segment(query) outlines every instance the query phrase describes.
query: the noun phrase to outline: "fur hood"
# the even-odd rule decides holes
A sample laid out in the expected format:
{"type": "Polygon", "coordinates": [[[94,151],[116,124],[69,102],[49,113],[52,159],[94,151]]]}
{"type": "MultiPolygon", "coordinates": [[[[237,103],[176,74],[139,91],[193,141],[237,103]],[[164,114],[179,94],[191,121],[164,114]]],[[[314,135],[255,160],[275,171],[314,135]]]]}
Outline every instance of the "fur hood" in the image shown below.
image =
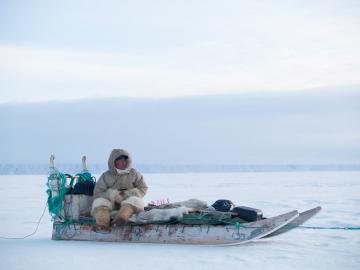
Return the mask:
{"type": "Polygon", "coordinates": [[[128,156],[127,163],[127,168],[128,170],[132,168],[132,160],[131,156],[129,152],[123,149],[113,149],[109,157],[108,162],[108,167],[109,171],[113,174],[117,174],[117,171],[115,165],[115,161],[119,156],[123,155],[128,156]]]}

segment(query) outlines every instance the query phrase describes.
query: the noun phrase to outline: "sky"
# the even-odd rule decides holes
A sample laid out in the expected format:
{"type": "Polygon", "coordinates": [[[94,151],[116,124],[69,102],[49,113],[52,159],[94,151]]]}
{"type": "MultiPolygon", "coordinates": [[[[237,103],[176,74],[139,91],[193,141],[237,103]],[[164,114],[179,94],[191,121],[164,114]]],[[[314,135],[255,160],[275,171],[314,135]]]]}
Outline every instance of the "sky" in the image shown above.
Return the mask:
{"type": "Polygon", "coordinates": [[[360,110],[360,2],[347,0],[339,1],[254,1],[234,0],[214,1],[210,0],[184,1],[14,1],[0,0],[0,163],[46,163],[51,152],[57,155],[61,162],[77,162],[81,155],[88,154],[90,162],[104,162],[112,148],[124,148],[135,154],[136,162],[148,164],[327,164],[360,163],[360,110]]]}
{"type": "Polygon", "coordinates": [[[111,97],[160,98],[263,92],[290,92],[309,89],[360,85],[360,2],[347,0],[339,1],[240,1],[236,0],[214,1],[159,1],[20,1],[0,0],[0,103],[45,101],[111,97]]]}
{"type": "Polygon", "coordinates": [[[322,90],[291,92],[287,93],[247,94],[154,99],[142,98],[109,98],[74,101],[4,104],[0,106],[0,164],[47,164],[50,154],[55,154],[57,163],[80,164],[81,156],[86,155],[89,163],[93,163],[106,165],[111,148],[125,148],[132,154],[135,166],[139,164],[158,165],[203,165],[302,164],[306,165],[319,164],[360,164],[360,92],[343,92],[342,88],[329,92],[327,88],[322,90]]]}

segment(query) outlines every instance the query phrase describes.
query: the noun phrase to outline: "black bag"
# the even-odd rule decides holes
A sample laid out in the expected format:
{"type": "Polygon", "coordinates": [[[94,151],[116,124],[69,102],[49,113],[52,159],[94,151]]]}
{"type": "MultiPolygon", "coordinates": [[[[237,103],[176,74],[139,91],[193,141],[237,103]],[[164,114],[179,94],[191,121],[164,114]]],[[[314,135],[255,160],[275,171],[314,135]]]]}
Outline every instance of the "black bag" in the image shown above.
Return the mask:
{"type": "Polygon", "coordinates": [[[93,196],[93,191],[96,183],[96,179],[88,172],[81,172],[83,173],[76,174],[77,180],[77,182],[71,189],[68,193],[69,194],[82,194],[90,196],[93,196]]]}
{"type": "Polygon", "coordinates": [[[76,183],[71,193],[74,194],[82,194],[90,196],[93,196],[93,192],[95,185],[95,183],[94,182],[86,181],[83,181],[76,183]]]}
{"type": "Polygon", "coordinates": [[[246,221],[250,222],[257,221],[263,219],[263,214],[261,210],[259,209],[243,206],[238,206],[234,208],[233,208],[231,212],[236,213],[238,217],[246,221]]]}
{"type": "Polygon", "coordinates": [[[212,203],[212,207],[214,207],[216,211],[226,212],[230,211],[231,208],[233,204],[230,200],[222,199],[221,200],[217,200],[213,205],[212,203]]]}

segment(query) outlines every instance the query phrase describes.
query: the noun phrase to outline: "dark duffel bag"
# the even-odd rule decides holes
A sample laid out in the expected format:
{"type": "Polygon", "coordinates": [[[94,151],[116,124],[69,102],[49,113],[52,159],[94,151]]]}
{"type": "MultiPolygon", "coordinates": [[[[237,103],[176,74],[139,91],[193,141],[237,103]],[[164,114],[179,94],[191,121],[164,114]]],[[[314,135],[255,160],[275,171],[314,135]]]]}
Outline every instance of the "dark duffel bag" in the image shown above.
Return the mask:
{"type": "Polygon", "coordinates": [[[233,204],[230,200],[220,199],[222,200],[218,200],[213,204],[212,205],[216,211],[226,212],[230,211],[230,210],[233,205],[233,204]]]}
{"type": "Polygon", "coordinates": [[[262,210],[254,208],[243,206],[236,206],[238,207],[234,207],[231,212],[236,213],[238,217],[249,222],[257,221],[263,219],[263,215],[262,210]]]}

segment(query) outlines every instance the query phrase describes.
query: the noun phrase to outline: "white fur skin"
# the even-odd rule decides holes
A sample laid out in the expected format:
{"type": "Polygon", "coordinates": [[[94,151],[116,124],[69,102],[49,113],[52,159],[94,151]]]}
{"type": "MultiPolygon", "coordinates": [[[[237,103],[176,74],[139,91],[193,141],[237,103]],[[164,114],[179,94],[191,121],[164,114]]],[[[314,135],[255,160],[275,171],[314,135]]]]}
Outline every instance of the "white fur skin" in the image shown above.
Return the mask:
{"type": "Polygon", "coordinates": [[[184,206],[180,206],[180,207],[168,209],[153,209],[149,211],[139,213],[130,217],[129,221],[136,223],[146,223],[152,221],[168,221],[172,218],[177,218],[175,219],[182,218],[183,214],[187,214],[193,210],[184,206]]]}
{"type": "Polygon", "coordinates": [[[109,208],[110,212],[112,210],[113,206],[112,202],[111,202],[108,200],[104,198],[98,198],[94,200],[92,204],[91,215],[94,216],[94,211],[95,213],[96,208],[101,207],[105,207],[109,208]]]}
{"type": "Polygon", "coordinates": [[[107,190],[106,193],[106,197],[108,197],[111,202],[115,202],[116,197],[121,193],[117,190],[115,189],[111,189],[111,188],[107,190]]]}
{"type": "Polygon", "coordinates": [[[111,188],[106,191],[106,197],[113,203],[115,202],[119,203],[123,200],[128,198],[134,196],[141,198],[143,197],[143,195],[139,189],[135,188],[134,188],[121,192],[115,189],[111,189],[111,188]]]}
{"type": "Polygon", "coordinates": [[[194,211],[200,211],[207,208],[208,207],[207,202],[196,199],[188,199],[190,200],[178,202],[165,204],[155,207],[158,209],[165,209],[174,208],[182,206],[184,206],[188,208],[190,208],[194,211]]]}
{"type": "Polygon", "coordinates": [[[130,205],[134,206],[136,208],[137,212],[141,212],[144,211],[144,203],[142,199],[143,198],[141,198],[134,196],[132,196],[123,201],[121,203],[122,206],[127,204],[130,205]]]}
{"type": "Polygon", "coordinates": [[[134,188],[124,191],[124,197],[127,198],[133,196],[135,196],[141,198],[144,196],[142,192],[138,189],[137,188],[134,188]]]}
{"type": "Polygon", "coordinates": [[[201,200],[195,199],[188,199],[190,200],[174,203],[173,204],[177,206],[185,206],[185,207],[193,209],[194,211],[199,210],[201,210],[208,207],[208,206],[207,202],[201,200]]]}

